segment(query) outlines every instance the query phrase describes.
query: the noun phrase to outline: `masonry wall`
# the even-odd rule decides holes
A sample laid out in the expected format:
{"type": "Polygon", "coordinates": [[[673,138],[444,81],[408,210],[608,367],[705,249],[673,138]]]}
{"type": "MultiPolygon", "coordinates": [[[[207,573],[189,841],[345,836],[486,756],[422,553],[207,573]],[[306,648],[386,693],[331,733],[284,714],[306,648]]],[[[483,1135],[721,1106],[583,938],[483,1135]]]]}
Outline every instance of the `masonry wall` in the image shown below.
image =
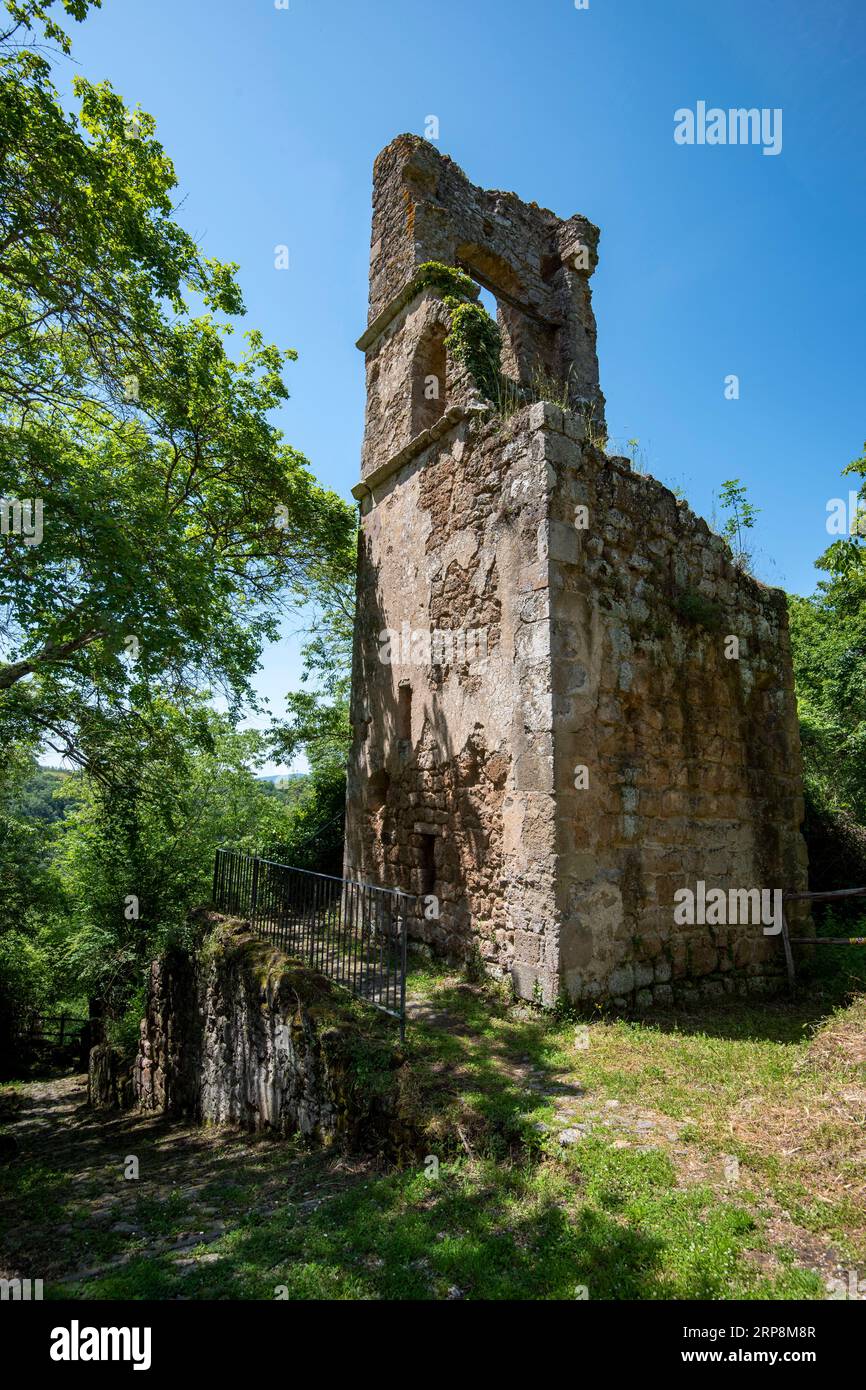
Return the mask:
{"type": "Polygon", "coordinates": [[[723,927],[674,925],[674,893],[681,888],[798,888],[806,886],[799,747],[784,594],[755,582],[735,567],[723,541],[665,487],[586,443],[577,416],[540,403],[504,420],[480,412],[450,429],[383,480],[362,523],[346,870],[356,876],[401,887],[413,896],[412,934],[451,956],[466,957],[476,948],[493,974],[511,974],[519,995],[553,1000],[562,989],[575,1000],[647,1004],[703,993],[766,992],[777,985],[782,969],[781,943],[755,922],[723,927]],[[449,630],[485,634],[487,656],[453,664],[432,664],[417,637],[449,630]],[[400,730],[400,686],[411,688],[411,728],[400,730]],[[588,788],[575,788],[576,768],[586,768],[588,788]],[[579,506],[587,508],[586,529],[575,524],[579,506]],[[435,914],[424,916],[429,894],[437,898],[435,914]],[[737,659],[726,657],[733,636],[739,643],[737,659]]]}
{"type": "Polygon", "coordinates": [[[557,974],[555,888],[553,714],[550,680],[548,563],[543,543],[546,507],[543,458],[533,444],[525,411],[517,428],[478,416],[459,423],[378,486],[374,505],[363,518],[359,570],[353,713],[355,736],[349,778],[347,870],[361,877],[398,886],[417,897],[412,934],[455,957],[467,957],[476,947],[493,974],[510,973],[524,939],[532,941],[535,959],[551,990],[557,974]],[[472,633],[483,634],[486,656],[433,663],[401,641],[396,660],[382,662],[383,632],[402,634],[452,631],[472,649],[472,633]],[[410,737],[400,737],[400,684],[412,690],[410,737]],[[434,836],[435,872],[425,883],[425,859],[434,836]],[[424,900],[432,894],[437,900],[433,916],[424,900]]]}
{"type": "Polygon", "coordinates": [[[410,300],[402,311],[385,328],[366,364],[367,384],[367,405],[361,476],[365,481],[383,465],[387,465],[424,431],[426,422],[418,419],[419,409],[429,411],[431,424],[450,407],[469,404],[473,394],[468,375],[449,359],[442,346],[444,370],[437,373],[439,398],[428,403],[424,399],[424,382],[433,374],[432,351],[450,327],[450,317],[439,297],[429,292],[421,292],[410,300]]]}
{"type": "Polygon", "coordinates": [[[668,1003],[673,997],[775,989],[784,966],[780,938],[764,934],[762,923],[674,925],[674,893],[681,888],[806,889],[806,852],[800,829],[804,812],[798,727],[784,593],[754,581],[734,564],[726,544],[664,486],[582,442],[579,422],[551,406],[536,407],[551,477],[550,562],[561,972],[564,987],[572,998],[668,1003]],[[588,789],[575,788],[575,767],[587,767],[588,789]]]}
{"type": "Polygon", "coordinates": [[[187,1117],[206,1125],[230,1125],[384,1154],[399,1159],[417,1153],[418,1142],[401,1097],[401,1070],[406,1059],[394,1046],[390,1024],[369,1021],[362,1030],[341,989],[252,933],[248,924],[200,908],[189,921],[196,946],[172,947],[151,964],[138,1053],[132,1069],[132,1093],[141,1110],[187,1117]],[[369,1085],[369,1073],[360,1081],[359,1062],[378,1071],[377,1085],[369,1085]]]}
{"type": "Polygon", "coordinates": [[[503,334],[503,371],[526,384],[538,366],[566,382],[573,400],[594,400],[598,424],[604,419],[604,402],[599,383],[595,324],[589,282],[597,263],[598,228],[580,214],[564,219],[507,191],[483,189],[471,183],[459,166],[426,141],[407,133],[394,139],[375,160],[368,332],[381,324],[408,289],[419,266],[430,259],[463,268],[498,298],[498,321],[503,334]]]}

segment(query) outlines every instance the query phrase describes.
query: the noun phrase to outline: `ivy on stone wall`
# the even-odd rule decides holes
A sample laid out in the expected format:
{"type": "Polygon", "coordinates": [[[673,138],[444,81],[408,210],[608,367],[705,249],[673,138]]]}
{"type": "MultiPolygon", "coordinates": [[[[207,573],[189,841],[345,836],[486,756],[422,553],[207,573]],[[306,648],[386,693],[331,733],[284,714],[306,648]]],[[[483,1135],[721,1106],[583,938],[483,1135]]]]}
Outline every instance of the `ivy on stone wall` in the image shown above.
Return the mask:
{"type": "Polygon", "coordinates": [[[435,290],[444,296],[453,296],[461,300],[476,300],[478,296],[478,287],[468,274],[455,267],[435,261],[429,261],[420,265],[414,281],[416,291],[429,288],[435,290]]]}
{"type": "Polygon", "coordinates": [[[486,398],[495,401],[501,395],[500,382],[501,335],[497,324],[477,300],[478,288],[469,275],[459,269],[432,260],[421,265],[415,282],[418,290],[428,288],[438,292],[450,314],[452,326],[444,344],[454,359],[465,366],[486,398]]]}

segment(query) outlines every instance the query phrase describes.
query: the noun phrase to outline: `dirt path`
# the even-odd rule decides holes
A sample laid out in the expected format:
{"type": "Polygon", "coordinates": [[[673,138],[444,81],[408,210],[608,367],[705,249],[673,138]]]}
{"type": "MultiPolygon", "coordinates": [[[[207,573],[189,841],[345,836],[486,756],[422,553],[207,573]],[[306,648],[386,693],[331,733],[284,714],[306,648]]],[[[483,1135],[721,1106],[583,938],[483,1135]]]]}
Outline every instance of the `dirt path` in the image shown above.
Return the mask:
{"type": "Polygon", "coordinates": [[[17,1155],[0,1170],[0,1277],[39,1278],[78,1297],[81,1285],[141,1257],[168,1261],[177,1269],[218,1259],[207,1247],[249,1224],[283,1208],[312,1209],[368,1173],[368,1164],[302,1151],[292,1143],[224,1130],[207,1130],[132,1113],[95,1112],[86,1105],[86,1077],[80,1075],[35,1081],[3,1091],[6,1127],[18,1143],[17,1155]]]}

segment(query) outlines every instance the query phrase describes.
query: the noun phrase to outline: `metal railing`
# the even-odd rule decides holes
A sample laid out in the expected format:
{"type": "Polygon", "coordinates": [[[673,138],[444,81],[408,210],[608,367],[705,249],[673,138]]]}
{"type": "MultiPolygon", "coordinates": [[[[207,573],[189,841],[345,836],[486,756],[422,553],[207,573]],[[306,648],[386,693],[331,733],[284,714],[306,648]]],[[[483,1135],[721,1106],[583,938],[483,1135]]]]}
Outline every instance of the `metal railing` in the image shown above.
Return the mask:
{"type": "Polygon", "coordinates": [[[793,987],[795,980],[795,967],[791,944],[828,945],[847,945],[866,946],[866,937],[832,937],[815,935],[794,937],[790,936],[785,904],[789,902],[806,901],[830,901],[861,896],[866,896],[866,886],[847,889],[831,890],[811,892],[784,892],[782,899],[782,936],[789,984],[793,987]]]}
{"type": "Polygon", "coordinates": [[[88,1020],[85,1018],[63,1013],[55,1015],[32,1013],[19,1020],[16,1030],[16,1036],[23,1043],[60,1047],[77,1041],[88,1020]]]}
{"type": "Polygon", "coordinates": [[[213,900],[219,911],[248,918],[254,931],[380,1010],[399,1020],[401,1040],[405,1035],[407,924],[408,897],[400,891],[310,872],[239,851],[218,849],[215,858],[213,900]]]}

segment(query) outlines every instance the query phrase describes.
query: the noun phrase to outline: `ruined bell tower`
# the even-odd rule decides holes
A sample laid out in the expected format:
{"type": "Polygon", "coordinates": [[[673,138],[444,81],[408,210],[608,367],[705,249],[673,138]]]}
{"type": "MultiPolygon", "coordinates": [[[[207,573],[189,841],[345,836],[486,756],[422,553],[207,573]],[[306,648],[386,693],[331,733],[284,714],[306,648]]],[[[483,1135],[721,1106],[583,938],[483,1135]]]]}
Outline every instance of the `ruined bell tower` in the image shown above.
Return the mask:
{"type": "Polygon", "coordinates": [[[675,916],[678,890],[738,892],[805,888],[800,758],[784,595],[738,570],[724,542],[666,488],[608,453],[589,280],[597,262],[598,230],[582,216],[563,219],[510,193],[481,190],[426,141],[404,134],[382,151],[375,164],[369,320],[359,344],[366,356],[367,406],[360,481],[354,490],[361,512],[346,845],[346,875],[403,889],[414,897],[411,934],[451,957],[478,954],[491,974],[511,977],[520,997],[650,1005],[701,993],[762,992],[774,986],[782,967],[780,942],[757,921],[732,921],[700,910],[684,923],[675,916]],[[477,303],[482,289],[496,299],[498,334],[477,303]]]}

